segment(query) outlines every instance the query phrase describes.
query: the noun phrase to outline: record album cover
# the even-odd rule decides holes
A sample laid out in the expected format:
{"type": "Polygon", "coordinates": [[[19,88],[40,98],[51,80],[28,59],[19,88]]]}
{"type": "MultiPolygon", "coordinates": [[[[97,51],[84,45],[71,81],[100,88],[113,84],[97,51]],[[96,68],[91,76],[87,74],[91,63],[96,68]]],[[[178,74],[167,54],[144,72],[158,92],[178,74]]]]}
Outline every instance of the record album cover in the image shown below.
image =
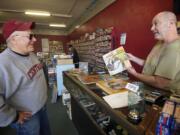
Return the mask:
{"type": "Polygon", "coordinates": [[[103,59],[108,70],[110,75],[114,75],[123,71],[126,70],[127,67],[132,67],[132,66],[125,51],[123,47],[120,47],[116,49],[104,55],[103,54],[103,59]]]}

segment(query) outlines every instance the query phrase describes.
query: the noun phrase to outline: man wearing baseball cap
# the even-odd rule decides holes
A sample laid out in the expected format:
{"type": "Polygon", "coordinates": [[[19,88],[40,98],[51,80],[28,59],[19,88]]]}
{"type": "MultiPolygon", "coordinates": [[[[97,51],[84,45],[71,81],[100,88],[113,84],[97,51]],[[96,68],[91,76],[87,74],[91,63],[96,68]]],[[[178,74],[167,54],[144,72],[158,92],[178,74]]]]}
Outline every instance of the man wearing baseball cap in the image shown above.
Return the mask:
{"type": "Polygon", "coordinates": [[[6,41],[7,45],[7,49],[3,51],[0,55],[0,127],[4,127],[9,125],[17,130],[17,135],[50,135],[50,131],[48,119],[45,106],[47,98],[47,86],[46,81],[44,76],[43,67],[33,52],[34,50],[34,44],[36,40],[31,31],[34,26],[34,22],[25,22],[14,20],[9,21],[5,22],[2,29],[2,33],[6,41]]]}

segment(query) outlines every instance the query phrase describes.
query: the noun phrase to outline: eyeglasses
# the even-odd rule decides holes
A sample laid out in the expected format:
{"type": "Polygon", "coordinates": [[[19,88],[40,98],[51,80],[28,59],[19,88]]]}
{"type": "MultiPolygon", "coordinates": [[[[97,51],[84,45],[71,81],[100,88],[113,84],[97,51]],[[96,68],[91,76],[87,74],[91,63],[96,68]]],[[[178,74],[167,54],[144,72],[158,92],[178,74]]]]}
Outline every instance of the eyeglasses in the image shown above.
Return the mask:
{"type": "Polygon", "coordinates": [[[28,39],[31,40],[34,38],[35,38],[35,34],[32,33],[26,36],[27,35],[15,35],[13,36],[18,36],[30,38],[28,39]]]}
{"type": "Polygon", "coordinates": [[[31,39],[35,38],[35,34],[31,33],[30,35],[29,33],[29,40],[33,40],[31,39]]]}

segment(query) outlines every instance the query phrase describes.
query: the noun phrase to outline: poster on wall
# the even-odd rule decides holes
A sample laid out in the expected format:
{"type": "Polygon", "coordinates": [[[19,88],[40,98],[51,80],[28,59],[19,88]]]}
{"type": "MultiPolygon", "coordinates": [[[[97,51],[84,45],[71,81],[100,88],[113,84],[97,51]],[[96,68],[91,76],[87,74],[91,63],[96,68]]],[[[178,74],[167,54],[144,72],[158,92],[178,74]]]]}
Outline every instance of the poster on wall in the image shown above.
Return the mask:
{"type": "Polygon", "coordinates": [[[42,41],[42,52],[49,52],[49,40],[46,38],[44,38],[40,41],[42,41]]]}

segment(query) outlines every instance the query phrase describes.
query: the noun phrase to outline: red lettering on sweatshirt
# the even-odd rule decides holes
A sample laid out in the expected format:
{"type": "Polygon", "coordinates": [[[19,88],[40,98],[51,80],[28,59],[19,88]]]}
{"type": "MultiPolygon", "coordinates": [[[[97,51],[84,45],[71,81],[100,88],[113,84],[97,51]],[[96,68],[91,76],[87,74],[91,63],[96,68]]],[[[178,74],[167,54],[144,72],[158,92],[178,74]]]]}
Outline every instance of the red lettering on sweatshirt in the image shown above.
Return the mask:
{"type": "Polygon", "coordinates": [[[29,73],[27,73],[30,79],[31,79],[35,76],[37,72],[41,70],[43,67],[44,66],[40,63],[35,65],[27,72],[29,73]]]}

